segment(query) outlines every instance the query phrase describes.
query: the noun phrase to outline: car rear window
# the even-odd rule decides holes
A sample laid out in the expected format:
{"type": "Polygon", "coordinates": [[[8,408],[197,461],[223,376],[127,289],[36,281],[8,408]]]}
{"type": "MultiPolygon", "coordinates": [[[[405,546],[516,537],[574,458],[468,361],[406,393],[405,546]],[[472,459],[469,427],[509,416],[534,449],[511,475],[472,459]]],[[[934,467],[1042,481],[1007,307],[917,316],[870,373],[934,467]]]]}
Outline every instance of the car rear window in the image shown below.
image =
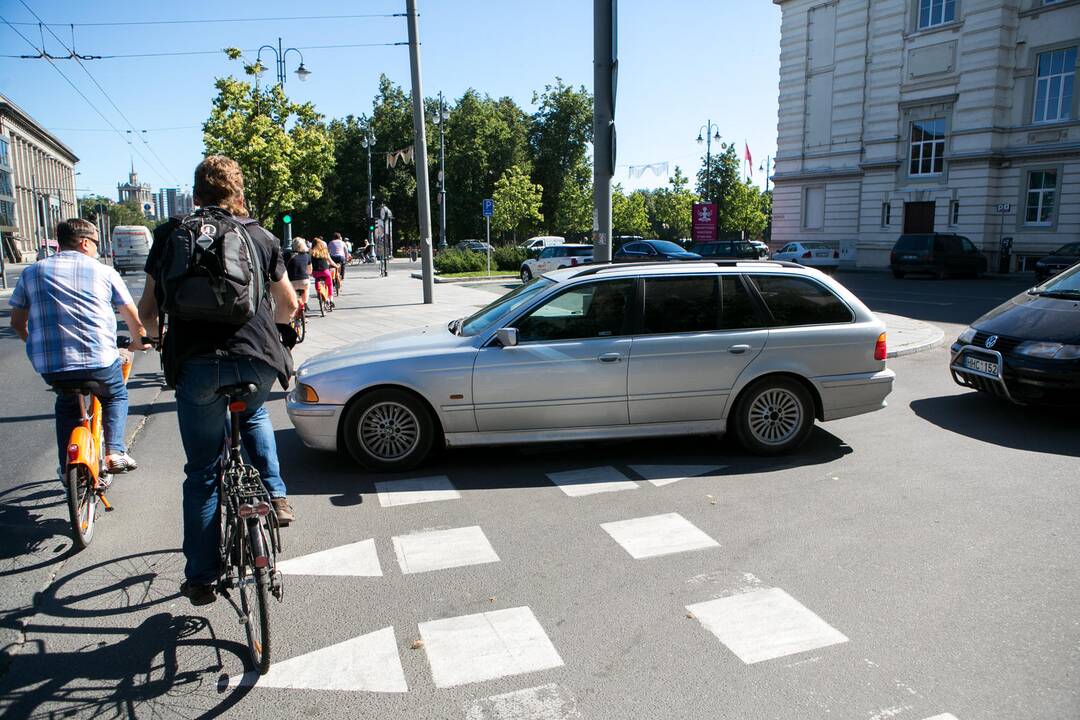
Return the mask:
{"type": "Polygon", "coordinates": [[[828,245],[818,242],[812,242],[808,243],[802,243],[803,248],[808,249],[815,250],[830,249],[828,245]]]}
{"type": "Polygon", "coordinates": [[[567,248],[567,255],[571,257],[576,257],[593,256],[593,247],[581,247],[579,248],[567,248]]]}
{"type": "Polygon", "coordinates": [[[754,275],[750,277],[774,317],[776,325],[787,326],[852,322],[854,318],[850,309],[834,293],[818,283],[806,278],[790,276],[754,275]]]}
{"type": "Polygon", "coordinates": [[[720,295],[716,276],[692,276],[672,278],[646,278],[645,283],[645,307],[643,329],[645,333],[663,333],[706,332],[716,330],[720,327],[720,295]]]}
{"type": "Polygon", "coordinates": [[[920,251],[929,249],[931,238],[928,236],[901,236],[898,240],[894,248],[895,251],[901,252],[920,251]]]}

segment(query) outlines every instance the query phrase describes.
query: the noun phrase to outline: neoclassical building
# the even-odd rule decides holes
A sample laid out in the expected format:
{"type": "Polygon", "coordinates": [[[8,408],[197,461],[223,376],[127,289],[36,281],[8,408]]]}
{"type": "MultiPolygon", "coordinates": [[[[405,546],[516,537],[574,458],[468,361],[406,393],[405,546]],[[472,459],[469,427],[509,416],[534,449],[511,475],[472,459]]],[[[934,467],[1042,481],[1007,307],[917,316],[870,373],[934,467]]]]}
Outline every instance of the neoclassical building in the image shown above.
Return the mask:
{"type": "Polygon", "coordinates": [[[120,203],[135,203],[147,217],[155,217],[156,200],[150,185],[146,183],[140,183],[132,161],[131,169],[127,183],[118,184],[118,199],[120,203]]]}
{"type": "Polygon", "coordinates": [[[773,214],[773,244],[800,239],[822,240],[839,249],[845,261],[868,267],[887,265],[892,244],[902,232],[952,232],[966,236],[989,255],[991,267],[997,269],[1002,238],[1012,238],[1011,271],[1028,269],[1036,258],[1080,237],[1080,92],[1077,86],[1080,40],[1080,0],[773,0],[782,10],[778,135],[773,214]]]}

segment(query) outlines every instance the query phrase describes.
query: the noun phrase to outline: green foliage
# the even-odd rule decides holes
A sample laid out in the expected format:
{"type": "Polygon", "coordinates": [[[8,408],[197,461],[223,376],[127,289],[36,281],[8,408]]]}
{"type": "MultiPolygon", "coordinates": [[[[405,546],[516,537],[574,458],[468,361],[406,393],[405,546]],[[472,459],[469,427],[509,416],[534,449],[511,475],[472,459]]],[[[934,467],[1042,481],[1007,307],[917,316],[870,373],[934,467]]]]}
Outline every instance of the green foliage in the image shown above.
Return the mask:
{"type": "Polygon", "coordinates": [[[525,166],[516,165],[507,169],[495,184],[493,193],[494,207],[494,215],[492,219],[492,228],[499,233],[509,232],[513,234],[515,241],[518,232],[527,233],[531,231],[544,221],[540,211],[542,194],[542,188],[531,181],[525,166]]]}
{"type": "Polygon", "coordinates": [[[524,249],[513,246],[502,246],[500,247],[494,247],[492,251],[492,258],[493,266],[502,271],[512,271],[517,272],[522,264],[528,259],[528,254],[524,249]]]}
{"type": "Polygon", "coordinates": [[[333,142],[320,116],[311,103],[296,104],[286,97],[280,86],[261,87],[233,78],[219,78],[214,82],[218,93],[213,102],[210,116],[203,126],[206,154],[225,154],[238,162],[245,175],[245,197],[249,214],[265,225],[272,226],[274,219],[284,211],[301,209],[322,195],[324,178],[333,166],[333,142]]]}
{"type": "Polygon", "coordinates": [[[633,192],[629,196],[625,195],[621,186],[617,184],[613,187],[612,196],[612,215],[613,231],[615,235],[626,235],[649,236],[651,228],[647,207],[646,193],[639,191],[633,192]]]}
{"type": "Polygon", "coordinates": [[[704,161],[698,173],[698,191],[702,197],[711,198],[718,204],[718,232],[721,236],[736,234],[745,231],[749,237],[759,237],[768,223],[769,203],[763,199],[763,193],[755,186],[740,179],[741,169],[734,143],[721,143],[720,152],[711,156],[711,172],[707,174],[704,161]]]}
{"type": "Polygon", "coordinates": [[[591,169],[585,158],[581,157],[568,173],[559,196],[555,216],[552,223],[555,233],[570,238],[589,235],[593,225],[593,203],[591,169]]]}
{"type": "Polygon", "coordinates": [[[677,165],[669,182],[670,187],[659,189],[651,194],[650,219],[654,234],[659,238],[669,240],[676,240],[690,237],[692,225],[692,206],[699,198],[687,188],[688,180],[677,165]]]}
{"type": "Polygon", "coordinates": [[[340,232],[346,237],[358,239],[367,235],[366,221],[367,205],[366,151],[359,142],[366,129],[362,121],[350,115],[343,120],[333,119],[328,125],[327,130],[333,144],[333,170],[324,177],[324,193],[294,217],[294,234],[309,238],[316,236],[328,237],[334,232],[340,232]]]}
{"type": "Polygon", "coordinates": [[[79,198],[80,216],[96,223],[98,215],[98,205],[104,206],[109,219],[109,227],[139,225],[151,228],[155,227],[161,220],[146,217],[138,203],[131,201],[124,203],[117,203],[108,198],[101,196],[79,198]]]}
{"type": "Polygon", "coordinates": [[[486,269],[487,265],[486,253],[479,253],[466,250],[448,249],[437,253],[433,260],[435,270],[440,273],[445,274],[482,271],[486,269]]]}
{"type": "Polygon", "coordinates": [[[529,134],[529,144],[533,159],[532,179],[543,188],[542,214],[552,225],[550,229],[558,234],[567,235],[590,231],[592,226],[591,195],[591,178],[587,175],[583,178],[580,168],[584,165],[587,169],[586,150],[592,139],[593,105],[592,95],[582,86],[577,89],[564,84],[559,77],[554,84],[546,86],[544,92],[533,96],[533,103],[538,105],[529,134]],[[589,211],[583,214],[584,197],[588,197],[589,211]]]}

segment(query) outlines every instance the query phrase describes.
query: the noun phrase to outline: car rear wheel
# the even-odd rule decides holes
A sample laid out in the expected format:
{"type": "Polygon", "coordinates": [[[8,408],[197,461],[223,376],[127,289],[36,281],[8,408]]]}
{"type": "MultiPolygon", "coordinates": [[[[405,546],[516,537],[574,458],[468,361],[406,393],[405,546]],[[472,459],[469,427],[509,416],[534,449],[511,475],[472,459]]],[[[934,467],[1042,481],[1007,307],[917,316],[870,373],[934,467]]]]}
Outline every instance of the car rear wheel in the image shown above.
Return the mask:
{"type": "Polygon", "coordinates": [[[345,444],[351,456],[360,464],[372,470],[396,472],[409,470],[421,464],[430,452],[434,441],[435,427],[428,408],[417,398],[401,390],[387,389],[370,392],[351,406],[344,419],[343,430],[345,444]]]}
{"type": "Polygon", "coordinates": [[[528,267],[522,267],[521,270],[520,275],[522,282],[529,282],[532,278],[532,273],[528,267]]]}
{"type": "Polygon", "coordinates": [[[813,427],[813,402],[807,390],[795,380],[779,377],[765,379],[754,384],[742,393],[738,401],[733,419],[734,431],[741,445],[749,452],[760,455],[778,455],[791,452],[803,443],[813,427]]]}
{"type": "Polygon", "coordinates": [[[892,274],[894,278],[901,279],[905,278],[905,273],[902,271],[896,270],[892,270],[892,274]]]}

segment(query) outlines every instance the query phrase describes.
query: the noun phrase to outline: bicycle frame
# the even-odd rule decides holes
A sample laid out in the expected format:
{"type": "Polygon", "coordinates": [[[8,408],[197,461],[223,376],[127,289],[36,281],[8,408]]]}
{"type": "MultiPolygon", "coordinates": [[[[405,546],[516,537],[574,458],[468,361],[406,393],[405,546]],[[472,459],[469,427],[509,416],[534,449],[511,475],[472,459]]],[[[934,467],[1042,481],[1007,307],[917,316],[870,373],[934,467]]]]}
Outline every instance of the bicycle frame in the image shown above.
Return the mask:
{"type": "MultiPolygon", "coordinates": [[[[77,465],[85,466],[93,479],[95,488],[99,485],[104,459],[104,440],[102,411],[100,402],[96,396],[90,395],[90,404],[88,409],[85,394],[76,393],[81,418],[80,424],[76,426],[69,437],[67,448],[67,468],[77,465]]],[[[131,353],[121,349],[121,368],[123,383],[127,382],[133,365],[131,353]]],[[[102,500],[106,508],[110,507],[102,494],[102,500]]]]}

